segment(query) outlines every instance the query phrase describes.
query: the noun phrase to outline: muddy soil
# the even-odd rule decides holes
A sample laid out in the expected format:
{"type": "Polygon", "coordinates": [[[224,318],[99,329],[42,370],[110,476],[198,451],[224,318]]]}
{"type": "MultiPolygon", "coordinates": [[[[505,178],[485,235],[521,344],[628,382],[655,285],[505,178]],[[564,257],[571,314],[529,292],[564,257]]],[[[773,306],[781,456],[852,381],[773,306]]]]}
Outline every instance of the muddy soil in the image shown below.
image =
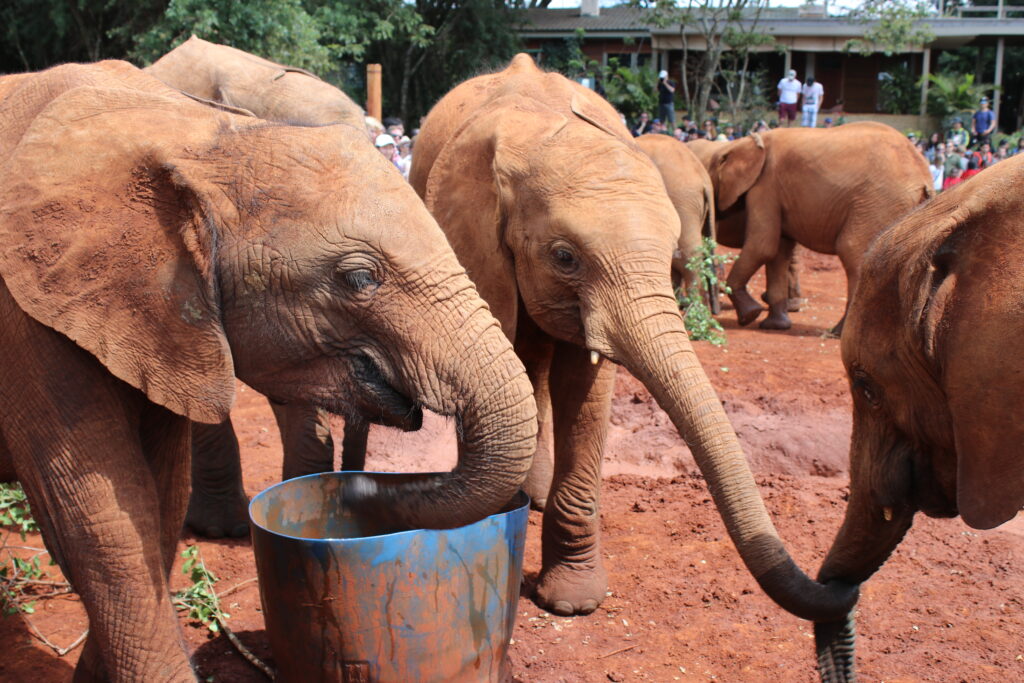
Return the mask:
{"type": "MultiPolygon", "coordinates": [[[[811,627],[774,607],[742,567],[686,447],[641,384],[620,371],[607,452],[602,510],[604,555],[609,572],[609,597],[593,615],[569,619],[546,614],[526,597],[540,565],[540,513],[531,513],[523,592],[510,655],[518,682],[674,681],[815,681],[811,627]]],[[[815,570],[841,520],[845,504],[850,405],[836,341],[825,336],[845,307],[845,277],[835,258],[806,253],[803,263],[804,294],[810,299],[787,333],[737,328],[730,309],[721,316],[730,340],[724,349],[697,343],[697,352],[718,391],[752,463],[768,507],[798,564],[815,570]]],[[[862,681],[1024,681],[1024,523],[1019,519],[991,532],[974,532],[957,520],[919,519],[892,559],[864,587],[860,604],[858,652],[862,681]]],[[[272,661],[264,633],[253,559],[249,541],[198,541],[205,561],[221,579],[217,586],[238,636],[259,656],[272,661]]],[[[282,452],[272,416],[263,398],[242,386],[233,416],[242,446],[247,490],[251,495],[278,480],[282,452]]],[[[454,463],[454,438],[447,422],[434,417],[419,434],[405,435],[376,429],[371,437],[369,470],[438,470],[454,463]]],[[[0,681],[69,681],[80,647],[62,658],[43,644],[20,617],[0,618],[0,681]]],[[[222,636],[214,637],[182,617],[183,631],[203,679],[225,682],[263,680],[222,636]]],[[[39,602],[31,626],[58,646],[70,644],[87,626],[83,609],[74,594],[39,602]]],[[[182,587],[186,582],[176,566],[172,585],[182,587]]],[[[39,538],[28,537],[25,546],[41,546],[39,538]]],[[[756,279],[751,290],[759,294],[764,282],[756,279]]],[[[181,547],[198,540],[186,535],[181,547]]]]}

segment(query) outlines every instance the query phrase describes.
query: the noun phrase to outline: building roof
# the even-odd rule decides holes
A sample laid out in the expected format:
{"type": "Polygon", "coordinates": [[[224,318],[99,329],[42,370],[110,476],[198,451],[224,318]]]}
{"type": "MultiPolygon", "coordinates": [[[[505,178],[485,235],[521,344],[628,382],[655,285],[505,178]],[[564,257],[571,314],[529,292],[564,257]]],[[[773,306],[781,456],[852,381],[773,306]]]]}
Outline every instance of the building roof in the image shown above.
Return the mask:
{"type": "MultiPolygon", "coordinates": [[[[601,7],[599,16],[581,16],[579,8],[559,9],[533,9],[525,11],[525,21],[519,32],[523,38],[550,38],[569,37],[582,28],[589,37],[649,36],[663,48],[672,49],[683,31],[678,23],[659,27],[653,23],[651,10],[626,6],[601,7]]],[[[818,39],[813,42],[823,47],[829,43],[841,50],[847,40],[863,36],[867,24],[844,17],[825,17],[822,13],[803,8],[772,8],[763,11],[758,24],[760,31],[777,37],[784,44],[800,39],[818,39]]],[[[1010,44],[1024,43],[1024,12],[1018,13],[1015,6],[1013,17],[1000,19],[993,18],[937,17],[926,20],[936,38],[929,46],[948,49],[968,44],[992,44],[997,37],[1005,37],[1010,44]]],[[[686,35],[699,35],[699,30],[695,25],[686,35]]]]}

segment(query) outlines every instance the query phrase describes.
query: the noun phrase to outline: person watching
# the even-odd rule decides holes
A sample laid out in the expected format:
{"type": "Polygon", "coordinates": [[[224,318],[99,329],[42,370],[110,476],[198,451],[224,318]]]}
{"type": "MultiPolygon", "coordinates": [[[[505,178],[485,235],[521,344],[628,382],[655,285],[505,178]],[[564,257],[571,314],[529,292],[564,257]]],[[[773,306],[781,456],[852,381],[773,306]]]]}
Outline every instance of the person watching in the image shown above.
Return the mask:
{"type": "Polygon", "coordinates": [[[972,118],[972,130],[976,144],[983,144],[990,143],[990,137],[996,127],[996,123],[994,113],[989,108],[989,102],[987,97],[982,97],[980,101],[979,110],[975,112],[972,118]]]}
{"type": "Polygon", "coordinates": [[[790,69],[787,73],[786,77],[780,80],[777,87],[779,100],[779,121],[780,125],[787,127],[796,119],[798,101],[801,94],[802,84],[796,78],[796,70],[790,69]]]}
{"type": "Polygon", "coordinates": [[[671,131],[675,126],[674,94],[676,89],[676,82],[668,78],[668,73],[665,69],[659,72],[657,87],[659,102],[658,117],[666,126],[671,131]]]}
{"type": "Polygon", "coordinates": [[[814,76],[809,76],[802,88],[802,96],[803,100],[802,113],[802,127],[816,127],[816,122],[819,108],[820,108],[824,93],[822,84],[815,82],[814,76]]]}

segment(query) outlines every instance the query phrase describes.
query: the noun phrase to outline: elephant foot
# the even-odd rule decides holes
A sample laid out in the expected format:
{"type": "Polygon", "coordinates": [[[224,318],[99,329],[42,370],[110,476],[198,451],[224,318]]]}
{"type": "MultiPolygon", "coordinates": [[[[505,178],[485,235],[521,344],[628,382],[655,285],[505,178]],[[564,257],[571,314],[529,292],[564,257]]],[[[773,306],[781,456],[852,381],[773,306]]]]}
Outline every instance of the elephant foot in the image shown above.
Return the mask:
{"type": "Polygon", "coordinates": [[[744,326],[748,325],[756,320],[765,309],[761,306],[745,291],[740,291],[729,296],[736,311],[739,325],[744,326]]]}
{"type": "Polygon", "coordinates": [[[769,309],[769,316],[759,324],[760,329],[775,330],[787,330],[791,328],[792,324],[787,312],[788,307],[786,299],[776,304],[771,305],[769,309]]]}
{"type": "Polygon", "coordinates": [[[247,510],[249,500],[242,492],[230,497],[218,497],[205,494],[199,490],[193,489],[185,521],[187,527],[200,536],[214,539],[226,537],[239,538],[249,535],[249,526],[247,510]]]}
{"type": "Polygon", "coordinates": [[[787,300],[787,312],[799,312],[802,306],[807,303],[807,299],[798,297],[796,298],[792,297],[787,300]]]}
{"type": "Polygon", "coordinates": [[[594,612],[604,599],[607,588],[607,574],[599,559],[595,564],[576,565],[560,564],[542,570],[535,589],[535,600],[539,606],[552,613],[561,616],[585,615],[594,612]]]}

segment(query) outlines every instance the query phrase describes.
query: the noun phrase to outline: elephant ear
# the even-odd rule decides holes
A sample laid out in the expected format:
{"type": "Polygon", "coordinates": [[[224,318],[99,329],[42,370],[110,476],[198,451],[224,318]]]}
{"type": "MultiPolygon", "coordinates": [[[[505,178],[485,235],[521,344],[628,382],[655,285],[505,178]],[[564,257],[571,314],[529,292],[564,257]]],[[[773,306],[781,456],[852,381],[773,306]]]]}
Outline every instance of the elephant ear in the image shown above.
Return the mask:
{"type": "Polygon", "coordinates": [[[506,97],[476,111],[451,137],[429,170],[424,198],[427,207],[444,231],[458,258],[508,337],[514,339],[518,307],[518,292],[514,256],[505,239],[505,228],[510,208],[514,205],[516,178],[529,172],[529,149],[534,149],[566,122],[564,118],[547,110],[532,109],[516,101],[520,98],[506,97]]]}
{"type": "Polygon", "coordinates": [[[955,206],[951,223],[940,233],[930,264],[929,298],[922,319],[925,351],[939,367],[941,382],[949,403],[957,461],[957,505],[964,522],[976,529],[990,529],[1013,518],[1024,505],[1024,405],[1024,377],[1019,368],[1016,345],[1024,335],[1024,264],[1014,246],[1022,241],[1019,192],[1024,182],[1024,163],[1016,163],[1015,172],[999,174],[997,167],[951,193],[947,203],[925,207],[926,218],[950,221],[949,207],[955,206]]]}
{"type": "Polygon", "coordinates": [[[611,106],[605,101],[596,102],[592,101],[593,93],[588,91],[584,93],[574,91],[570,104],[571,111],[580,118],[610,135],[632,142],[633,138],[611,106]]]}
{"type": "Polygon", "coordinates": [[[19,306],[35,320],[63,334],[97,358],[114,375],[146,394],[150,400],[190,419],[215,423],[227,418],[234,394],[233,363],[221,320],[214,264],[217,222],[227,200],[204,181],[204,167],[182,150],[209,148],[230,118],[188,101],[126,89],[79,87],[58,96],[33,119],[0,172],[0,274],[19,306]]]}
{"type": "Polygon", "coordinates": [[[714,184],[718,199],[717,205],[718,211],[725,211],[734,205],[754,184],[760,176],[766,160],[766,151],[763,139],[756,133],[741,140],[737,140],[715,154],[711,165],[714,184]]]}

